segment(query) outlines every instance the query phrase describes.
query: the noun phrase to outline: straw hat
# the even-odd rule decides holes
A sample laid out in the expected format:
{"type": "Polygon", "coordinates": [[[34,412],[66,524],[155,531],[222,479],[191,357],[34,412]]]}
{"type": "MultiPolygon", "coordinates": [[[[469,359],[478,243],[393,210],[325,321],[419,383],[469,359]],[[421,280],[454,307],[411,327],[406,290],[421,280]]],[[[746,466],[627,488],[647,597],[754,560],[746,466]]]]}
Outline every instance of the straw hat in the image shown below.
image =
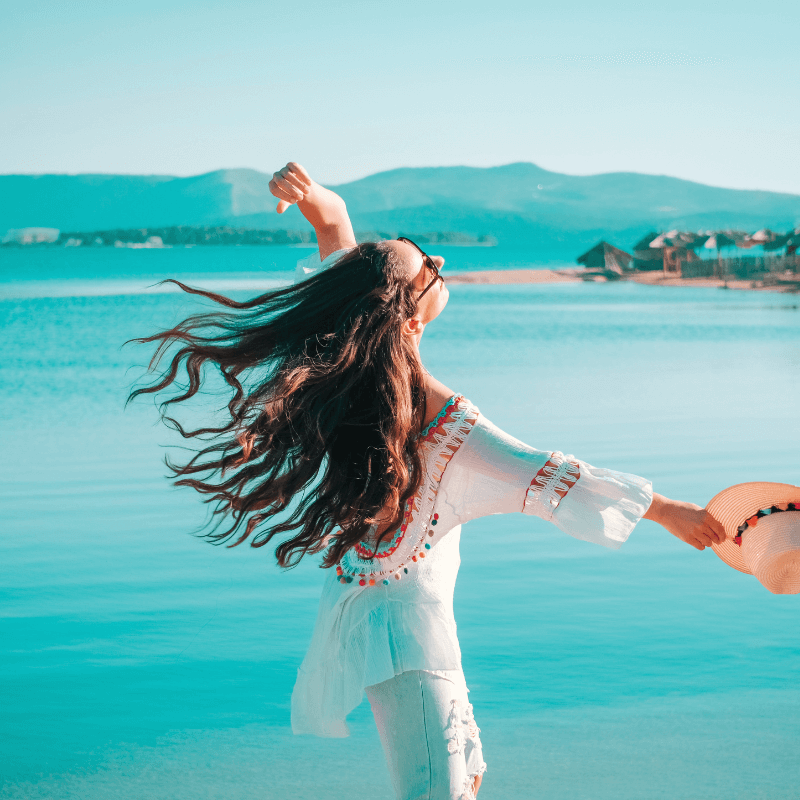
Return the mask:
{"type": "Polygon", "coordinates": [[[754,482],[735,485],[720,492],[707,504],[707,510],[725,528],[726,538],[721,544],[712,544],[712,548],[722,560],[739,571],[754,575],[769,591],[778,594],[800,594],[800,487],[776,483],[754,482]]]}

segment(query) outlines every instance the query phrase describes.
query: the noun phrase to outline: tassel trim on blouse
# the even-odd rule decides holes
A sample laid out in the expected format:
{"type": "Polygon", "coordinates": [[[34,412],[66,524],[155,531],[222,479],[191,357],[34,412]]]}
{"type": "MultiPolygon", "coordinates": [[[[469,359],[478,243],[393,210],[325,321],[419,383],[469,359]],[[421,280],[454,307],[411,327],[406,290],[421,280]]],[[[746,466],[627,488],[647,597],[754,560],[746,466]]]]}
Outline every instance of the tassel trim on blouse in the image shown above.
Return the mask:
{"type": "Polygon", "coordinates": [[[426,474],[422,486],[406,506],[403,522],[386,549],[377,554],[362,542],[347,551],[336,568],[338,579],[344,585],[355,583],[360,586],[386,585],[407,575],[412,564],[424,559],[433,544],[439,516],[434,510],[439,487],[448,464],[469,435],[479,416],[479,411],[462,396],[454,396],[426,429],[420,443],[426,468],[426,474]],[[392,564],[381,564],[381,559],[396,554],[392,564]]]}
{"type": "Polygon", "coordinates": [[[552,453],[550,458],[533,479],[526,493],[522,511],[549,521],[563,498],[580,478],[580,468],[577,462],[567,460],[563,454],[557,451],[552,453]]]}

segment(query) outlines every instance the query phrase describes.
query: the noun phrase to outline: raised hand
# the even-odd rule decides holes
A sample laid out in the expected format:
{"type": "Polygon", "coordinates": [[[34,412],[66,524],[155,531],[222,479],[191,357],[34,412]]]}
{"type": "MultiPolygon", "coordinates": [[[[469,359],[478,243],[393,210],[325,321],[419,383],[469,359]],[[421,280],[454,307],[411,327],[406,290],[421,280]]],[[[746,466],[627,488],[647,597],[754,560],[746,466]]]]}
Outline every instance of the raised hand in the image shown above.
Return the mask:
{"type": "Polygon", "coordinates": [[[274,173],[269,185],[270,192],[279,200],[276,210],[278,214],[282,214],[290,205],[303,201],[311,190],[314,183],[303,167],[295,162],[290,162],[279,171],[274,173]]]}
{"type": "Polygon", "coordinates": [[[289,162],[284,168],[274,173],[269,185],[270,191],[278,200],[277,213],[282,214],[290,205],[297,204],[300,211],[315,230],[321,260],[336,251],[356,246],[356,240],[344,201],[334,192],[322,186],[311,178],[306,170],[296,162],[289,162]]]}

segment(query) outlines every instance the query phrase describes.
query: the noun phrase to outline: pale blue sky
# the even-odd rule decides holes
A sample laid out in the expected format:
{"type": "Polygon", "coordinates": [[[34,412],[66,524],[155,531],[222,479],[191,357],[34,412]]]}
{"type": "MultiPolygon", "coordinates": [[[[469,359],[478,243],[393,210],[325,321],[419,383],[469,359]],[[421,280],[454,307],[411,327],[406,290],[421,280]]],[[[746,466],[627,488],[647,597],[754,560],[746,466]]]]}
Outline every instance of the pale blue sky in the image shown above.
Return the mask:
{"type": "Polygon", "coordinates": [[[0,173],[85,172],[195,174],[225,167],[250,167],[271,172],[289,159],[299,160],[322,182],[337,183],[398,166],[469,164],[483,166],[526,160],[553,170],[577,174],[628,170],[673,175],[716,185],[800,193],[800,43],[798,2],[676,2],[665,4],[571,0],[542,4],[501,0],[418,2],[184,2],[180,0],[66,3],[28,0],[4,11],[0,34],[0,173]]]}

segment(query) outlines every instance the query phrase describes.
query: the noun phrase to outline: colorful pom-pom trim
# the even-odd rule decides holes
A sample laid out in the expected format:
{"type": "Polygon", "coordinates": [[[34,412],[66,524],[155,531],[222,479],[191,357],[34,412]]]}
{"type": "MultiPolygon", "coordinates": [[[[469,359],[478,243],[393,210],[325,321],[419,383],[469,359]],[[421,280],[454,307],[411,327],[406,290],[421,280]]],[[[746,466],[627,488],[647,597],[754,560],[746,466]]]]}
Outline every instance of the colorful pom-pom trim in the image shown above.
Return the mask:
{"type": "Polygon", "coordinates": [[[737,535],[733,537],[734,543],[741,547],[742,543],[742,536],[748,528],[755,528],[761,518],[786,511],[791,511],[800,510],[797,503],[786,503],[786,508],[780,507],[785,504],[778,505],[774,505],[769,508],[762,509],[748,519],[737,528],[737,535]]]}

